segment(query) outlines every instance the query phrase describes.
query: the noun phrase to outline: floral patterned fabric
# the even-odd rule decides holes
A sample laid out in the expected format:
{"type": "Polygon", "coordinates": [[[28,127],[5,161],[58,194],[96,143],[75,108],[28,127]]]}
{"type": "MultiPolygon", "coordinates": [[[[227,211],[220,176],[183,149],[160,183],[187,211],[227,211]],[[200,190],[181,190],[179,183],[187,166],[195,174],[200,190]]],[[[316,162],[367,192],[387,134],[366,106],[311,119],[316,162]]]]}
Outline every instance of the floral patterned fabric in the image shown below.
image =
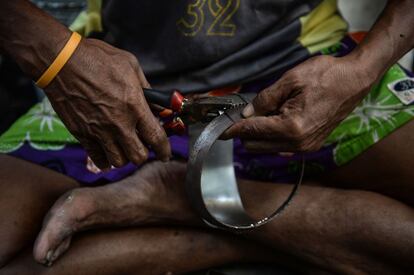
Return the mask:
{"type": "Polygon", "coordinates": [[[39,151],[50,150],[60,150],[69,144],[78,143],[76,139],[70,134],[56,114],[46,97],[43,101],[31,108],[27,114],[23,116],[12,125],[12,127],[1,136],[0,148],[0,152],[5,153],[9,153],[18,150],[26,143],[31,147],[39,151]]]}

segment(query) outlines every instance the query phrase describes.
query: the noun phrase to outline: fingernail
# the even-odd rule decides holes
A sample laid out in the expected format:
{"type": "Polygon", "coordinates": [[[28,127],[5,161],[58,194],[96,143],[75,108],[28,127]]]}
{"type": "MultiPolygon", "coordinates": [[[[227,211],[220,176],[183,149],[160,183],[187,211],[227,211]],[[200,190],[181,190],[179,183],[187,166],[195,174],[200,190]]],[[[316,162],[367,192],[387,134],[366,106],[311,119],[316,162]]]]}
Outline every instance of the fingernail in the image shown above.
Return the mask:
{"type": "Polygon", "coordinates": [[[248,118],[254,115],[254,108],[252,104],[250,102],[244,109],[242,112],[243,117],[248,118]]]}
{"type": "Polygon", "coordinates": [[[60,250],[57,250],[57,251],[53,253],[53,255],[51,259],[52,263],[53,262],[59,257],[58,251],[60,250]]]}
{"type": "Polygon", "coordinates": [[[46,255],[45,260],[42,261],[42,265],[43,264],[48,267],[49,267],[53,264],[52,260],[53,252],[54,254],[53,250],[49,250],[46,255]]]}
{"type": "Polygon", "coordinates": [[[46,260],[47,262],[51,262],[53,254],[53,251],[51,250],[49,250],[46,255],[46,260]]]}

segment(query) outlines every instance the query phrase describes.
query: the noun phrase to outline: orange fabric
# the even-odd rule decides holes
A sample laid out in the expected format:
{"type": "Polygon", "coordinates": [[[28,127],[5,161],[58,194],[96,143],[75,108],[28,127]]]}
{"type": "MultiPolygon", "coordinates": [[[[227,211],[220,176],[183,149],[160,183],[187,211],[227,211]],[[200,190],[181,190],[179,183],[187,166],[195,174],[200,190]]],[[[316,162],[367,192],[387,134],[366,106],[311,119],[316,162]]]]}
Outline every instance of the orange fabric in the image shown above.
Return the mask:
{"type": "Polygon", "coordinates": [[[362,31],[358,32],[349,33],[349,35],[356,43],[357,41],[357,44],[361,43],[362,41],[365,37],[367,33],[368,32],[362,31]]]}
{"type": "Polygon", "coordinates": [[[231,86],[220,88],[215,89],[208,92],[208,95],[211,96],[223,96],[232,93],[238,93],[240,90],[241,86],[239,85],[235,86],[231,86]]]}

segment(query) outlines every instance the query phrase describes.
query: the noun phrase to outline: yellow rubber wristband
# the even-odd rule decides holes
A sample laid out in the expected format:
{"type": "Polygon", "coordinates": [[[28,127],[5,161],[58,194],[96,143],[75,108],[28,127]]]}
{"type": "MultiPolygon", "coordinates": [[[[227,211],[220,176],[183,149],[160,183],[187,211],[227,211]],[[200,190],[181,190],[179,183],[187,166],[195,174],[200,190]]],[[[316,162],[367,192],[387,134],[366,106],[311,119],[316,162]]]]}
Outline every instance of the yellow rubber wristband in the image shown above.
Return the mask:
{"type": "Polygon", "coordinates": [[[81,35],[75,32],[73,32],[67,43],[50,66],[48,68],[36,82],[35,84],[42,89],[48,86],[51,82],[57,75],[73,54],[79,44],[81,40],[81,35]]]}

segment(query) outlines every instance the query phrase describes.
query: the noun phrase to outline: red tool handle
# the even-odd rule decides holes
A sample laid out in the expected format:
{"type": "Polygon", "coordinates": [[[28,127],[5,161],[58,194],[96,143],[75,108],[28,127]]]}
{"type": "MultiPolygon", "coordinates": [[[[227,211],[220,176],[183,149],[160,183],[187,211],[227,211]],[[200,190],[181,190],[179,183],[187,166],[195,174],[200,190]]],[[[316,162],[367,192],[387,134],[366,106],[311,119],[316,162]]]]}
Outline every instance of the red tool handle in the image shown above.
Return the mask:
{"type": "Polygon", "coordinates": [[[143,89],[145,98],[146,98],[147,102],[158,105],[166,109],[169,109],[175,112],[181,112],[182,107],[185,99],[183,95],[177,90],[169,91],[162,91],[151,89],[147,89],[145,88],[143,89]]]}
{"type": "Polygon", "coordinates": [[[176,134],[181,135],[186,132],[186,127],[183,121],[178,117],[174,117],[175,113],[180,113],[182,110],[183,104],[185,100],[184,96],[177,90],[175,90],[168,92],[160,91],[152,89],[147,89],[143,88],[144,94],[147,101],[152,104],[155,104],[164,108],[158,112],[158,116],[165,119],[166,118],[170,120],[164,121],[163,126],[168,136],[176,134]]]}

